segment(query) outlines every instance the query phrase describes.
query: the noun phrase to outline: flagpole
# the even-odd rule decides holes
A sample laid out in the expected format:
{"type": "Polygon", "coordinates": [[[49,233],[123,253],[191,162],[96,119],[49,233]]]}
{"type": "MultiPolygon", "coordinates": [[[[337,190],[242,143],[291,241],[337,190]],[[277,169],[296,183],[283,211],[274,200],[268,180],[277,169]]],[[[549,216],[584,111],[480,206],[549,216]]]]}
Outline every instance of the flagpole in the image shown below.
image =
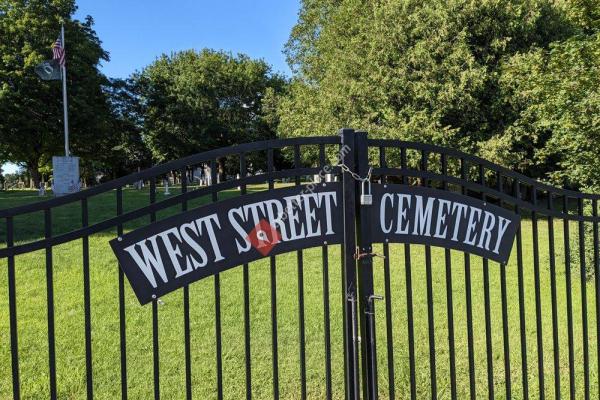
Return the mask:
{"type": "MultiPolygon", "coordinates": [[[[69,145],[69,136],[68,113],[67,93],[66,80],[66,64],[61,67],[62,77],[63,99],[63,108],[64,132],[64,136],[65,156],[70,156],[69,145]]],[[[63,52],[66,52],[65,46],[64,31],[64,24],[61,24],[61,39],[63,50],[63,52]]]]}

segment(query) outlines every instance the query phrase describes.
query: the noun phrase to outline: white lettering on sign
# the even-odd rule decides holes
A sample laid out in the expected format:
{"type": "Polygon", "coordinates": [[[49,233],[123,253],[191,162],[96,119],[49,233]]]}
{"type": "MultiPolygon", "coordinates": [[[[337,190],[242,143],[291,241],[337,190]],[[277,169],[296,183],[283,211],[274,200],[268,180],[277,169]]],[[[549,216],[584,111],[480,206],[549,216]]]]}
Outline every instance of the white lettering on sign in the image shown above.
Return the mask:
{"type": "MultiPolygon", "coordinates": [[[[199,268],[204,268],[209,263],[215,263],[225,259],[218,238],[226,223],[235,236],[227,239],[232,239],[238,254],[246,253],[253,248],[248,238],[249,232],[265,219],[273,230],[277,230],[282,242],[287,242],[319,236],[325,237],[338,234],[333,227],[332,212],[338,205],[337,192],[326,192],[308,193],[284,197],[282,200],[271,199],[231,208],[224,213],[215,213],[172,227],[145,239],[139,241],[124,248],[153,288],[157,288],[157,276],[165,283],[169,282],[169,275],[176,279],[188,274],[199,268]],[[222,222],[219,218],[219,214],[227,217],[222,222]],[[171,268],[174,274],[168,274],[166,268],[171,268]]],[[[257,247],[267,244],[261,241],[257,247]]]]}
{"type": "Polygon", "coordinates": [[[151,271],[154,269],[166,284],[167,279],[161,256],[158,248],[157,241],[158,234],[153,236],[123,249],[129,253],[136,263],[153,288],[157,288],[156,280],[153,272],[151,271]],[[143,259],[140,256],[135,248],[136,246],[141,247],[143,259]],[[150,242],[152,245],[152,252],[148,247],[146,242],[150,242]]]}
{"type": "Polygon", "coordinates": [[[406,235],[428,237],[432,236],[437,239],[453,241],[499,254],[500,245],[512,221],[483,209],[455,201],[430,196],[426,197],[418,194],[393,193],[385,193],[380,197],[379,208],[379,229],[385,234],[393,233],[400,235],[406,235]]]}

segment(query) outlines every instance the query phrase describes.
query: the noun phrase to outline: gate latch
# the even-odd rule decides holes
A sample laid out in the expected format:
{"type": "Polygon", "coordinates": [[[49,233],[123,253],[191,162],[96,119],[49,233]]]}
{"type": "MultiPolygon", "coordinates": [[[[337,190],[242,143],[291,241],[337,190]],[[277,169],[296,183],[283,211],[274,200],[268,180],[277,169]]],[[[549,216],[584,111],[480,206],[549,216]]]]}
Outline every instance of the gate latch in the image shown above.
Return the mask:
{"type": "Polygon", "coordinates": [[[365,310],[365,314],[374,315],[374,310],[373,306],[374,306],[373,302],[376,300],[382,300],[385,298],[381,295],[376,294],[372,294],[367,298],[368,302],[368,306],[365,310]]]}
{"type": "Polygon", "coordinates": [[[385,256],[380,254],[371,252],[369,253],[361,253],[359,247],[356,247],[356,252],[355,250],[354,258],[355,260],[359,260],[363,258],[370,257],[378,257],[386,259],[385,258],[385,256]]]}

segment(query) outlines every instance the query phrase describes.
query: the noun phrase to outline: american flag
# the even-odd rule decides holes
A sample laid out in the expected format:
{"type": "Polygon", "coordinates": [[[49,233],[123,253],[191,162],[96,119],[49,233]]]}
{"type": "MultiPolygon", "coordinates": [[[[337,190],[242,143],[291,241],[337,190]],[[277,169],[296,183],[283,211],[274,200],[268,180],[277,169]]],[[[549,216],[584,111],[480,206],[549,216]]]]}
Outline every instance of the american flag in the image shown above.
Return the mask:
{"type": "Polygon", "coordinates": [[[63,67],[65,66],[65,51],[63,47],[62,41],[60,37],[58,37],[54,44],[52,46],[53,54],[53,58],[54,60],[58,60],[59,64],[63,67]]]}

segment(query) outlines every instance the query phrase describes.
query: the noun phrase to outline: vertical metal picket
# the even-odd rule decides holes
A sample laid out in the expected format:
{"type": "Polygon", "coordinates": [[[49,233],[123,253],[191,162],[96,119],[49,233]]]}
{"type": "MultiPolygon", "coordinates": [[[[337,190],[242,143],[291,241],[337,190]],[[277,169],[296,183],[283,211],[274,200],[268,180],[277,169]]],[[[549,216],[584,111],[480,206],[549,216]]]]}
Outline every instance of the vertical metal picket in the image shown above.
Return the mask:
{"type": "MultiPolygon", "coordinates": [[[[446,288],[447,317],[448,331],[449,359],[450,376],[451,398],[456,400],[457,396],[456,372],[455,359],[455,351],[454,318],[453,295],[451,254],[450,249],[445,249],[446,288]]],[[[447,163],[447,158],[445,154],[441,154],[441,171],[443,176],[448,176],[447,163]]],[[[444,180],[442,186],[443,190],[449,190],[447,180],[444,180]]]]}
{"type": "MultiPolygon", "coordinates": [[[[538,228],[538,221],[537,212],[534,210],[531,215],[533,243],[533,267],[534,273],[535,295],[536,330],[538,358],[538,383],[540,400],[545,399],[544,357],[542,323],[542,319],[540,279],[540,262],[539,251],[538,228]]],[[[533,185],[531,188],[531,201],[534,207],[537,207],[537,190],[533,185]]]]}
{"type": "MultiPolygon", "coordinates": [[[[387,358],[389,398],[391,400],[395,399],[395,384],[394,380],[395,376],[394,369],[393,331],[392,314],[392,302],[391,298],[392,294],[391,285],[389,244],[387,243],[383,243],[384,258],[384,267],[385,303],[387,351],[387,358]]],[[[379,161],[380,167],[385,168],[386,164],[385,146],[379,146],[379,161]]],[[[385,184],[387,180],[385,175],[380,177],[380,183],[385,184]]]]}
{"type": "MultiPolygon", "coordinates": [[[[306,336],[305,331],[305,309],[304,286],[304,265],[303,250],[297,250],[297,270],[298,304],[299,355],[300,371],[300,380],[301,388],[300,399],[305,400],[307,396],[306,371],[306,349],[305,340],[306,336]]],[[[297,170],[301,168],[300,151],[300,145],[294,145],[294,166],[297,170]]],[[[295,180],[295,185],[300,188],[301,182],[300,176],[296,175],[295,180]]]]}
{"type": "MultiPolygon", "coordinates": [[[[85,346],[86,370],[86,383],[87,399],[93,399],[93,383],[92,360],[92,348],[91,325],[91,311],[90,288],[90,267],[89,244],[89,236],[85,235],[82,239],[83,280],[84,294],[84,324],[85,346]]],[[[87,197],[81,200],[82,216],[82,227],[87,227],[89,223],[88,212],[88,206],[87,197]]]]}
{"type": "MultiPolygon", "coordinates": [[[[331,345],[330,310],[329,295],[330,291],[329,286],[329,255],[327,241],[322,247],[323,271],[322,269],[323,283],[323,290],[324,330],[325,373],[326,397],[329,400],[332,398],[332,382],[331,359],[331,345]]],[[[325,171],[326,166],[325,149],[325,145],[321,144],[319,147],[319,165],[320,171],[325,171]]],[[[321,173],[319,183],[324,184],[325,178],[321,173]]]]}
{"type": "Polygon", "coordinates": [[[554,241],[554,228],[553,219],[551,215],[551,211],[553,210],[553,201],[554,199],[552,193],[548,193],[547,206],[550,212],[548,213],[548,232],[549,250],[551,293],[552,319],[552,327],[554,366],[554,383],[555,399],[561,399],[560,378],[560,354],[558,328],[558,312],[556,288],[556,267],[554,241]]]}
{"type": "MultiPolygon", "coordinates": [[[[192,386],[191,353],[190,313],[190,309],[189,286],[186,285],[183,290],[184,338],[185,369],[186,400],[190,400],[192,397],[192,386]]],[[[187,180],[188,180],[186,167],[180,171],[181,175],[181,194],[187,194],[187,180]]],[[[187,200],[183,200],[181,204],[182,213],[188,210],[188,204],[187,200]]]]}
{"type": "MultiPolygon", "coordinates": [[[[410,381],[410,390],[411,400],[415,400],[417,398],[416,391],[416,368],[414,338],[413,304],[411,253],[410,243],[404,243],[404,253],[406,289],[407,324],[409,359],[410,381]]],[[[402,147],[401,150],[401,169],[406,172],[407,166],[406,148],[402,147]]],[[[403,173],[402,180],[402,184],[407,185],[408,183],[408,177],[403,173]]]]}
{"type": "MultiPolygon", "coordinates": [[[[343,219],[344,233],[342,279],[343,330],[345,383],[346,387],[346,400],[359,400],[358,348],[358,337],[356,321],[356,305],[357,295],[355,251],[356,247],[355,210],[355,199],[356,185],[354,180],[346,170],[342,172],[343,191],[343,219]]],[[[355,150],[356,152],[354,129],[342,129],[340,132],[342,147],[340,154],[341,162],[349,169],[353,171],[355,167],[355,150]]]]}
{"type": "MultiPolygon", "coordinates": [[[[251,360],[251,350],[250,327],[250,307],[249,266],[246,262],[243,267],[244,317],[244,329],[245,359],[246,399],[249,400],[252,398],[252,383],[251,360]]],[[[240,179],[246,178],[247,173],[246,158],[246,154],[241,152],[240,156],[239,175],[240,179]]],[[[247,185],[243,183],[240,187],[240,195],[245,195],[247,192],[247,185]]]]}
{"type": "MultiPolygon", "coordinates": [[[[469,377],[470,399],[474,400],[476,397],[475,362],[474,357],[474,343],[472,301],[471,270],[470,255],[465,251],[463,255],[464,259],[465,289],[466,306],[467,334],[468,360],[469,368],[469,377]]],[[[460,162],[460,176],[463,181],[467,180],[467,165],[465,159],[461,157],[460,162]]],[[[466,186],[461,186],[461,192],[464,196],[467,192],[466,186]]]]}
{"type": "MultiPolygon", "coordinates": [[[[425,264],[426,282],[427,304],[428,333],[429,343],[429,358],[430,376],[431,398],[435,400],[438,396],[437,381],[435,334],[434,308],[433,301],[433,286],[431,245],[425,245],[425,264]]],[[[423,151],[421,153],[421,167],[423,172],[427,172],[428,168],[427,152],[423,151]]],[[[421,186],[428,187],[428,179],[422,177],[421,186]]]]}
{"type": "MultiPolygon", "coordinates": [[[[45,252],[46,266],[46,279],[47,301],[48,351],[49,375],[49,381],[50,399],[57,399],[56,372],[55,326],[54,303],[53,265],[53,247],[48,245],[45,252]]],[[[50,239],[52,236],[52,228],[51,209],[48,208],[44,210],[45,239],[50,239]]]]}
{"type": "MultiPolygon", "coordinates": [[[[482,259],[484,298],[484,317],[485,321],[486,353],[487,378],[488,388],[488,396],[491,400],[495,397],[494,390],[494,378],[493,355],[491,328],[491,309],[490,290],[489,267],[489,261],[486,257],[482,259]]],[[[485,193],[486,184],[485,181],[485,170],[483,165],[479,164],[478,168],[479,176],[479,184],[482,189],[481,194],[481,198],[485,203],[487,199],[485,193]]]]}
{"type": "MultiPolygon", "coordinates": [[[[159,339],[158,303],[158,299],[152,299],[152,337],[153,359],[153,368],[154,390],[154,400],[160,400],[160,362],[159,339]]],[[[154,204],[156,201],[156,179],[154,176],[150,181],[150,204],[154,204]]],[[[156,213],[152,212],[150,215],[150,223],[156,222],[156,213]]]]}
{"type": "MultiPolygon", "coordinates": [[[[516,235],[517,267],[518,288],[519,308],[520,335],[521,359],[522,391],[524,400],[529,398],[529,392],[527,347],[525,308],[524,280],[523,271],[524,268],[523,263],[522,236],[522,222],[518,228],[516,235]]],[[[521,199],[520,183],[515,179],[513,182],[513,197],[517,200],[521,199]]],[[[520,214],[520,209],[518,205],[514,205],[514,210],[516,214],[520,214]]]]}
{"type": "MultiPolygon", "coordinates": [[[[214,278],[215,317],[216,357],[216,372],[217,398],[220,400],[223,398],[223,379],[222,356],[222,336],[221,313],[221,296],[220,275],[215,273],[214,278]]],[[[218,190],[215,188],[218,182],[217,165],[217,160],[211,159],[210,164],[210,170],[211,176],[210,180],[211,192],[211,198],[212,202],[218,202],[218,190]]]]}
{"type": "MultiPolygon", "coordinates": [[[[120,367],[121,389],[121,398],[125,400],[128,398],[127,385],[127,365],[126,346],[127,342],[126,337],[125,295],[125,279],[123,270],[117,266],[118,272],[118,286],[119,308],[119,321],[120,367]]],[[[116,193],[116,215],[119,216],[123,214],[123,196],[122,187],[118,187],[116,193]]],[[[119,223],[117,226],[117,237],[121,237],[123,234],[123,224],[119,223]]]]}
{"type": "MultiPolygon", "coordinates": [[[[10,325],[10,336],[11,358],[12,378],[13,398],[18,400],[20,397],[20,385],[19,368],[18,345],[17,313],[16,302],[15,262],[14,256],[8,256],[8,283],[9,303],[10,325]]],[[[13,217],[7,217],[6,222],[6,242],[7,248],[11,248],[14,244],[14,234],[13,217]]]]}
{"type": "MultiPolygon", "coordinates": [[[[584,222],[581,218],[578,223],[578,237],[579,249],[580,271],[581,299],[582,327],[583,358],[584,378],[584,397],[586,400],[590,398],[589,354],[588,333],[587,306],[587,283],[586,266],[585,251],[584,222]]],[[[584,209],[583,200],[580,196],[578,199],[578,217],[584,217],[584,209]]]]}
{"type": "MultiPolygon", "coordinates": [[[[508,323],[507,297],[506,278],[506,263],[500,264],[501,294],[503,339],[505,375],[505,388],[506,398],[508,399],[512,398],[512,384],[511,371],[509,330],[508,323]]],[[[496,172],[496,190],[500,193],[504,194],[503,178],[501,172],[496,172]]],[[[500,207],[504,206],[502,200],[500,197],[499,202],[500,207]]]]}
{"type": "MultiPolygon", "coordinates": [[[[379,297],[374,295],[373,280],[371,225],[371,206],[357,203],[357,237],[358,247],[355,258],[358,263],[359,310],[360,316],[361,347],[362,365],[363,393],[364,398],[370,400],[377,398],[377,364],[375,333],[375,306],[374,301],[379,297]]],[[[357,165],[355,170],[360,177],[367,177],[369,168],[368,159],[367,132],[356,132],[355,136],[356,154],[357,165]]]]}
{"type": "MultiPolygon", "coordinates": [[[[272,324],[271,328],[272,346],[272,360],[273,382],[273,396],[275,400],[279,400],[279,386],[278,341],[277,312],[277,290],[276,259],[274,255],[270,255],[270,279],[271,311],[271,320],[272,324]]],[[[274,180],[271,175],[274,170],[274,151],[272,147],[269,147],[267,151],[267,164],[269,176],[268,183],[268,190],[274,190],[274,180]]]]}
{"type": "Polygon", "coordinates": [[[569,365],[569,391],[571,399],[575,399],[576,391],[575,383],[574,348],[573,316],[571,274],[571,261],[569,233],[570,233],[569,226],[568,212],[569,210],[569,197],[565,195],[563,198],[563,212],[564,216],[563,221],[564,258],[565,272],[565,278],[567,309],[568,345],[569,365]]]}

